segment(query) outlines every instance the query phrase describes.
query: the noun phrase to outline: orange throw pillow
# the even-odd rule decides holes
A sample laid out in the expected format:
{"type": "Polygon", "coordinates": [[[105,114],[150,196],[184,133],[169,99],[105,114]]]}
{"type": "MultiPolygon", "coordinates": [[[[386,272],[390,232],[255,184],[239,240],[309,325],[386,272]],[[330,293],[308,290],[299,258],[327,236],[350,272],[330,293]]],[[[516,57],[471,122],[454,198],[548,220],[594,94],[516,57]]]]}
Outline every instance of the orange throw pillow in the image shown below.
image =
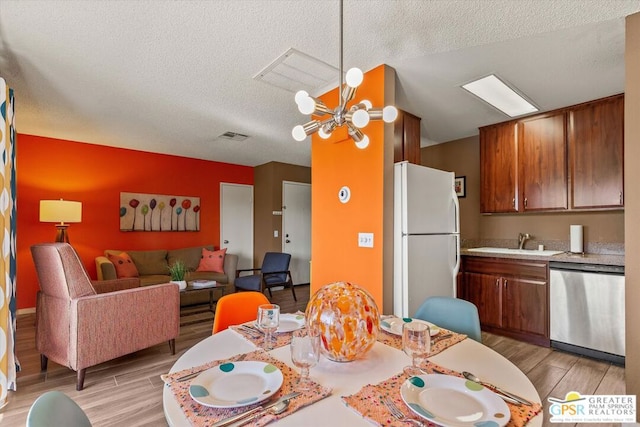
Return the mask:
{"type": "Polygon", "coordinates": [[[107,254],[108,259],[114,264],[116,271],[117,278],[124,278],[139,277],[138,271],[130,256],[127,253],[123,252],[120,255],[107,254]]]}
{"type": "Polygon", "coordinates": [[[217,251],[212,251],[202,248],[202,257],[199,263],[199,265],[196,271],[200,271],[215,272],[224,273],[224,260],[227,248],[222,249],[217,251]]]}

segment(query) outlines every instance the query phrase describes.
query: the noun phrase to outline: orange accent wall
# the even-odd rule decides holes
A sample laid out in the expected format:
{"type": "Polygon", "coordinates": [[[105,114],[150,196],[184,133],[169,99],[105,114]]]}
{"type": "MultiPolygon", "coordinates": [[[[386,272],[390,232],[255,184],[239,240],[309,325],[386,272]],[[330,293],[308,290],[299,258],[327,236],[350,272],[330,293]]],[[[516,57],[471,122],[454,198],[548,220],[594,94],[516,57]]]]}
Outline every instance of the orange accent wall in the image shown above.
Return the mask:
{"type": "MultiPolygon", "coordinates": [[[[312,267],[311,288],[312,293],[326,284],[337,281],[348,281],[362,286],[371,293],[381,310],[383,306],[383,246],[394,242],[384,242],[383,232],[385,152],[384,123],[380,121],[372,122],[363,130],[368,136],[371,144],[365,149],[359,150],[343,128],[336,130],[330,139],[324,140],[314,134],[312,138],[312,267]],[[374,233],[374,248],[363,248],[358,246],[358,232],[374,233]],[[338,200],[338,192],[343,185],[351,189],[351,199],[345,205],[338,200]]],[[[381,65],[365,74],[363,83],[358,89],[355,101],[370,100],[375,107],[385,105],[385,66],[381,65]]],[[[338,106],[338,93],[337,89],[321,97],[328,107],[338,106]]]]}
{"type": "Polygon", "coordinates": [[[39,201],[43,199],[62,199],[82,201],[82,222],[69,225],[70,242],[78,252],[91,277],[96,279],[95,257],[103,254],[104,249],[169,249],[207,244],[220,245],[220,182],[253,185],[253,168],[245,166],[116,148],[50,138],[19,134],[17,140],[17,295],[18,309],[34,307],[38,283],[29,247],[36,243],[53,241],[57,232],[53,223],[39,223],[39,201]],[[123,232],[119,230],[120,192],[133,192],[201,197],[200,232],[123,232]]]}

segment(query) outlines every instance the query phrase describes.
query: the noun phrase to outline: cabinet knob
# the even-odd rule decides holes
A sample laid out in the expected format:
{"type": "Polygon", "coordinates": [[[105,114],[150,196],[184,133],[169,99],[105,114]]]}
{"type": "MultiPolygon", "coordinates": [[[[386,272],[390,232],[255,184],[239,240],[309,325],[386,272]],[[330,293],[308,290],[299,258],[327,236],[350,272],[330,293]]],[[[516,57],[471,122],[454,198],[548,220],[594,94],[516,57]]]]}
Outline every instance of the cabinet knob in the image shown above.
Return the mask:
{"type": "Polygon", "coordinates": [[[515,196],[512,200],[512,205],[515,210],[516,207],[516,200],[515,196]]]}
{"type": "Polygon", "coordinates": [[[526,208],[528,203],[528,199],[526,197],[524,200],[524,207],[526,208]]]}
{"type": "Polygon", "coordinates": [[[619,193],[619,204],[622,205],[623,205],[623,194],[621,190],[619,193]]]}

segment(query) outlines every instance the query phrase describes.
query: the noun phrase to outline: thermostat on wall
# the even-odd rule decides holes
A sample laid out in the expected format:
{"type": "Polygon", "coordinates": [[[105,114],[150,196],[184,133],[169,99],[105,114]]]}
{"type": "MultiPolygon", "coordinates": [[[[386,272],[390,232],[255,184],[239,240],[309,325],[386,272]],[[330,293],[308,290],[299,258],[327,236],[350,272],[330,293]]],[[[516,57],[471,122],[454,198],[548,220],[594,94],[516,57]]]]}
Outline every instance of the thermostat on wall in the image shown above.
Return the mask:
{"type": "Polygon", "coordinates": [[[350,199],[350,190],[348,186],[343,186],[339,191],[338,195],[339,199],[342,203],[347,203],[350,199]]]}

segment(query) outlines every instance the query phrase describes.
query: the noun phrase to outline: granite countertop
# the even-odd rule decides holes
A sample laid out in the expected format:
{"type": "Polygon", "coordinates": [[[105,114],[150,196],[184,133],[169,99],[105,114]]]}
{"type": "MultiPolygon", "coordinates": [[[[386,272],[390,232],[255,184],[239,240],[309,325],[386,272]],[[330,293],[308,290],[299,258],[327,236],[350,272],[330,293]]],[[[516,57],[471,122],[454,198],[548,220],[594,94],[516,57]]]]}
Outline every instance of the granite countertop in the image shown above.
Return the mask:
{"type": "MultiPolygon", "coordinates": [[[[586,253],[584,255],[568,253],[568,252],[550,256],[538,255],[526,255],[514,254],[492,253],[469,251],[468,248],[461,248],[461,255],[468,256],[498,258],[529,260],[536,260],[575,263],[624,266],[625,255],[612,254],[586,253]]],[[[535,251],[530,252],[535,253],[535,251]]]]}

